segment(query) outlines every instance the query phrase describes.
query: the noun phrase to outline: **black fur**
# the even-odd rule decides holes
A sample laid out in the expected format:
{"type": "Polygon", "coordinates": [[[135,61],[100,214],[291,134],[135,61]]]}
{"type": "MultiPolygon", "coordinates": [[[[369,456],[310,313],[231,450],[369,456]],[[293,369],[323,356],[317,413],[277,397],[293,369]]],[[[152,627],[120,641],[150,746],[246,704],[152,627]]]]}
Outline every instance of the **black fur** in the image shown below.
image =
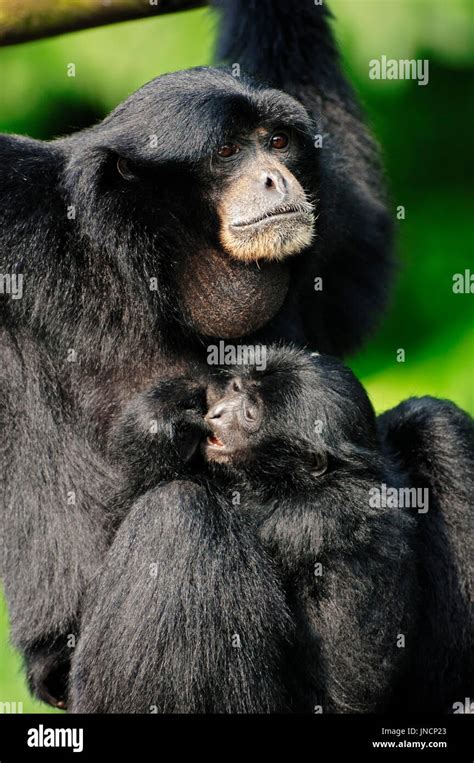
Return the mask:
{"type": "Polygon", "coordinates": [[[377,421],[369,401],[353,374],[337,360],[283,348],[270,350],[266,371],[243,366],[234,373],[238,392],[227,391],[202,422],[202,399],[196,398],[196,383],[177,379],[175,407],[170,386],[162,386],[127,413],[114,436],[139,455],[134,466],[151,488],[139,499],[131,495],[123,504],[126,516],[91,592],[72,672],[71,708],[76,711],[157,712],[333,712],[448,711],[471,692],[473,631],[469,613],[470,590],[468,552],[473,493],[474,427],[470,418],[450,403],[428,399],[408,401],[377,421]],[[241,418],[248,402],[261,411],[261,423],[247,431],[238,448],[215,466],[209,446],[200,447],[210,463],[207,474],[195,451],[180,444],[202,440],[206,425],[228,445],[235,441],[236,420],[223,423],[231,398],[241,418]],[[427,487],[430,501],[428,511],[371,504],[371,491],[383,485],[396,488],[427,487]],[[412,453],[399,446],[413,425],[419,434],[412,453]],[[229,634],[238,634],[242,642],[236,652],[229,634]],[[156,435],[145,425],[151,420],[158,423],[156,435]],[[436,454],[430,465],[426,463],[428,452],[436,454]],[[149,571],[154,563],[158,571],[153,579],[149,571]]]}
{"type": "Polygon", "coordinates": [[[319,236],[312,247],[287,262],[292,284],[284,306],[259,334],[294,341],[339,354],[354,348],[364,339],[384,304],[390,268],[390,223],[384,204],[375,152],[339,69],[324,11],[309,0],[283,15],[284,4],[228,3],[225,39],[237,39],[233,48],[223,41],[222,54],[239,59],[244,69],[287,89],[288,95],[214,69],[200,69],[158,77],[133,94],[100,124],[75,135],[47,143],[16,136],[0,135],[0,273],[24,276],[23,299],[0,296],[1,336],[0,416],[2,424],[1,526],[3,535],[1,566],[15,644],[25,655],[33,692],[60,702],[67,692],[64,683],[59,689],[55,655],[62,677],[67,675],[66,638],[76,633],[83,593],[103,559],[116,518],[109,509],[123,472],[109,452],[109,433],[125,404],[160,381],[184,372],[205,360],[205,339],[190,326],[177,294],[181,268],[188,255],[216,245],[215,177],[210,170],[210,156],[232,130],[279,122],[294,127],[302,157],[291,168],[316,203],[319,236]],[[139,180],[125,179],[117,170],[118,156],[128,159],[139,180]],[[305,55],[287,51],[292,40],[304,40],[305,55]],[[311,148],[315,130],[324,133],[324,149],[311,148]],[[313,278],[323,275],[324,293],[312,291],[313,278]],[[159,290],[150,290],[150,278],[157,279],[159,290]],[[290,95],[300,96],[307,110],[290,95]]]}
{"type": "Polygon", "coordinates": [[[474,686],[474,570],[472,544],[474,525],[474,428],[472,419],[450,401],[424,397],[405,401],[379,418],[380,439],[385,452],[405,470],[411,484],[429,489],[430,511],[417,514],[417,572],[422,598],[415,636],[416,645],[409,673],[408,690],[400,709],[434,711],[448,707],[451,711],[453,702],[463,702],[466,697],[472,697],[474,686]]]}
{"type": "Polygon", "coordinates": [[[392,222],[385,205],[377,148],[365,126],[353,92],[342,71],[336,46],[330,27],[331,16],[326,3],[318,6],[311,0],[217,0],[216,5],[223,7],[223,27],[218,49],[219,58],[229,64],[238,63],[243,71],[295,97],[303,104],[314,121],[314,133],[323,136],[323,148],[318,150],[318,179],[314,191],[318,200],[318,211],[316,248],[320,256],[315,259],[310,251],[294,262],[294,277],[297,284],[293,308],[302,324],[300,328],[310,346],[320,351],[342,356],[354,350],[372,329],[387,300],[387,288],[392,276],[391,240],[392,222]],[[323,277],[323,291],[314,293],[314,277],[323,277]]]}
{"type": "Polygon", "coordinates": [[[70,705],[72,712],[113,712],[254,713],[286,709],[282,683],[284,646],[291,624],[280,582],[272,564],[245,519],[234,510],[228,498],[206,484],[201,485],[187,481],[175,481],[149,491],[136,502],[117,533],[105,566],[91,591],[92,612],[86,608],[81,635],[73,663],[70,705]]]}
{"type": "Polygon", "coordinates": [[[113,512],[120,527],[104,564],[89,591],[73,666],[69,706],[73,712],[168,712],[205,713],[228,712],[253,713],[286,709],[283,679],[284,655],[292,625],[277,572],[257,536],[248,517],[234,507],[227,479],[220,486],[211,480],[198,449],[209,429],[204,421],[206,387],[187,377],[164,382],[135,400],[125,410],[113,429],[111,449],[116,459],[124,462],[123,490],[114,500],[113,512]],[[107,681],[103,682],[102,665],[107,667],[107,681]]]}

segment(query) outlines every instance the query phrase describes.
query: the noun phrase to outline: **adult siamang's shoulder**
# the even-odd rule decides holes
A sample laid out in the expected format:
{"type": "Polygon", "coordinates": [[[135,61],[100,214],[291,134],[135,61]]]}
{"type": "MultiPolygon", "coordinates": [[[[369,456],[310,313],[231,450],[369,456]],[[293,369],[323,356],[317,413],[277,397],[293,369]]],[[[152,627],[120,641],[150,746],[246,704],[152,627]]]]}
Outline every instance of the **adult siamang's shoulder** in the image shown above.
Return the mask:
{"type": "Polygon", "coordinates": [[[45,209],[59,194],[59,180],[65,157],[60,141],[49,143],[25,137],[5,134],[0,136],[0,193],[2,200],[0,215],[4,218],[16,218],[21,210],[23,220],[30,215],[37,214],[38,209],[45,209]]]}
{"type": "Polygon", "coordinates": [[[46,267],[52,253],[62,246],[65,226],[68,220],[68,205],[62,189],[61,180],[66,157],[61,141],[47,142],[11,135],[0,135],[0,234],[0,267],[26,272],[30,266],[36,270],[39,265],[46,267]]]}
{"type": "Polygon", "coordinates": [[[64,156],[62,141],[47,142],[23,136],[4,134],[0,134],[0,182],[5,183],[16,181],[22,181],[27,182],[31,176],[39,178],[42,173],[48,170],[55,171],[62,163],[64,156]]]}

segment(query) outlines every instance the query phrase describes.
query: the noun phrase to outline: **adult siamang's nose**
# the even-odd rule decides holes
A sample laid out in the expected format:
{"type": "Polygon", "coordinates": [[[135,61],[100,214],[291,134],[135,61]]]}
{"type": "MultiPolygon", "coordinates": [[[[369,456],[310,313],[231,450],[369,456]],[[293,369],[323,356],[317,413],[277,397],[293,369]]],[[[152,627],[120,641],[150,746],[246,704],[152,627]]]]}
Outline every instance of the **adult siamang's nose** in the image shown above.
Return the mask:
{"type": "Polygon", "coordinates": [[[262,172],[260,177],[263,185],[266,190],[275,193],[275,192],[283,196],[287,195],[288,189],[288,183],[284,176],[276,169],[262,172]]]}

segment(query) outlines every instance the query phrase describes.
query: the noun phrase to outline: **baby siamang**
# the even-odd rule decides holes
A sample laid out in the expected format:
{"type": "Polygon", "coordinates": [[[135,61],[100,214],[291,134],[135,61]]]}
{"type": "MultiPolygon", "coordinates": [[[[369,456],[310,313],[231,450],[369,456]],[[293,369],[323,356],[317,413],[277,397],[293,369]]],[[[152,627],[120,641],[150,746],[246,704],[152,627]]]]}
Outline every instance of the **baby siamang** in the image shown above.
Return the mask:
{"type": "Polygon", "coordinates": [[[95,712],[386,712],[401,709],[446,711],[472,689],[472,641],[466,571],[469,531],[469,503],[473,496],[474,427],[468,416],[449,403],[428,398],[408,401],[378,420],[364,390],[350,370],[334,359],[281,347],[270,349],[265,371],[247,365],[234,370],[223,392],[216,380],[207,387],[208,410],[205,416],[204,383],[183,379],[161,384],[128,407],[115,429],[114,441],[134,480],[122,502],[122,521],[103,568],[91,589],[72,671],[71,710],[95,712]],[[417,435],[416,449],[406,461],[397,450],[400,440],[417,435]],[[414,498],[412,506],[401,505],[408,495],[414,498]]]}
{"type": "MultiPolygon", "coordinates": [[[[121,452],[133,454],[131,473],[142,477],[129,484],[113,510],[118,521],[126,514],[104,564],[90,590],[73,669],[69,708],[74,712],[179,712],[194,713],[239,712],[251,713],[284,710],[283,663],[282,656],[291,620],[278,574],[247,518],[235,509],[225,486],[216,487],[208,478],[198,452],[201,439],[209,431],[204,422],[204,399],[191,381],[181,380],[171,383],[163,382],[151,393],[146,393],[126,411],[115,433],[121,452]]],[[[126,459],[128,473],[131,462],[126,459]]]]}
{"type": "MultiPolygon", "coordinates": [[[[391,217],[385,206],[375,148],[341,72],[325,8],[306,0],[295,4],[277,0],[254,3],[231,0],[224,4],[224,30],[219,49],[233,70],[205,68],[169,74],[151,81],[119,105],[102,123],[66,138],[46,142],[10,135],[0,135],[0,269],[5,287],[0,297],[0,418],[2,429],[0,504],[2,536],[0,567],[9,609],[13,643],[24,653],[31,689],[47,702],[64,704],[69,659],[85,589],[102,562],[115,527],[108,508],[122,474],[109,455],[109,434],[125,405],[161,381],[187,372],[193,363],[205,365],[208,336],[247,341],[285,339],[339,355],[358,346],[375,323],[384,303],[391,270],[391,217]]],[[[130,516],[147,516],[145,496],[130,516]]]]}

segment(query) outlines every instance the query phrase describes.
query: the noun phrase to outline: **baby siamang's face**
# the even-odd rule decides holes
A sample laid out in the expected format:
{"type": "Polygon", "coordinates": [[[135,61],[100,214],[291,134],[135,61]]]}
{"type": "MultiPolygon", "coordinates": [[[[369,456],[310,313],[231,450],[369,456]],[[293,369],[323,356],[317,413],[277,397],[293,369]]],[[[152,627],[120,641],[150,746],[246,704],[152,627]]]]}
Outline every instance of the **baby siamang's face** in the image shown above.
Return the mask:
{"type": "Polygon", "coordinates": [[[217,400],[212,390],[209,396],[210,404],[205,420],[211,431],[203,447],[205,457],[209,461],[236,467],[264,466],[266,460],[276,464],[281,457],[287,466],[292,461],[306,460],[308,465],[314,461],[314,450],[322,451],[319,445],[315,448],[309,445],[307,406],[303,398],[304,394],[301,378],[297,368],[277,369],[272,366],[269,370],[259,371],[252,367],[243,368],[241,374],[234,374],[217,400]]]}
{"type": "Polygon", "coordinates": [[[209,408],[205,419],[212,432],[207,438],[204,448],[205,455],[208,460],[220,463],[232,463],[245,461],[252,451],[262,440],[262,431],[264,420],[268,414],[264,409],[263,399],[256,383],[248,379],[244,381],[241,377],[235,377],[230,381],[221,398],[209,408]]]}
{"type": "Polygon", "coordinates": [[[211,432],[202,448],[207,461],[243,469],[262,470],[278,474],[278,469],[286,473],[304,470],[314,476],[320,476],[330,464],[341,463],[358,450],[375,448],[375,415],[363,387],[349,369],[338,361],[327,356],[313,356],[287,347],[269,350],[267,367],[263,371],[247,364],[233,374],[223,393],[216,395],[212,389],[208,395],[209,409],[205,418],[211,432]]]}

